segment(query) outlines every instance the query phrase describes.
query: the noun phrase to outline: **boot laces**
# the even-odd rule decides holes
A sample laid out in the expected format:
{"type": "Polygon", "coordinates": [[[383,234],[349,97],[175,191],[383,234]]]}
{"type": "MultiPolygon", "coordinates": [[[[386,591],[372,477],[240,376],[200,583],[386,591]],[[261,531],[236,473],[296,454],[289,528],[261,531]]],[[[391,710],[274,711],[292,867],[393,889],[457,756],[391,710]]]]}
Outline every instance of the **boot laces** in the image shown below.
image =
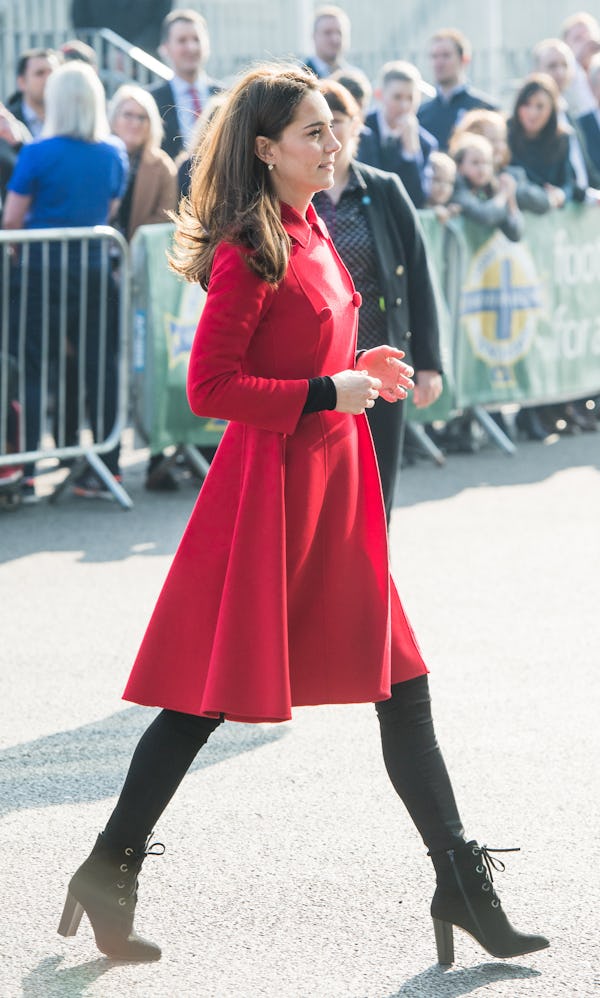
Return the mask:
{"type": "Polygon", "coordinates": [[[156,841],[148,845],[148,841],[144,848],[143,856],[162,856],[165,852],[165,845],[160,842],[156,841]]]}
{"type": "Polygon", "coordinates": [[[494,880],[493,875],[493,869],[497,872],[504,872],[506,868],[504,862],[491,855],[493,853],[503,853],[516,851],[520,851],[520,847],[502,848],[493,848],[484,845],[477,847],[473,847],[473,855],[481,855],[487,869],[488,878],[492,884],[494,880]]]}
{"type": "MultiPolygon", "coordinates": [[[[132,854],[134,861],[134,866],[132,870],[128,869],[126,864],[121,865],[120,870],[123,874],[128,873],[133,873],[129,886],[124,897],[119,898],[119,905],[128,907],[132,904],[135,909],[138,896],[137,892],[138,888],[138,875],[142,864],[146,856],[162,856],[165,851],[165,845],[160,842],[153,842],[149,845],[151,836],[149,836],[142,851],[136,854],[133,850],[125,849],[125,855],[132,854]]],[[[118,882],[116,886],[121,890],[128,888],[126,878],[123,882],[118,882]]]]}

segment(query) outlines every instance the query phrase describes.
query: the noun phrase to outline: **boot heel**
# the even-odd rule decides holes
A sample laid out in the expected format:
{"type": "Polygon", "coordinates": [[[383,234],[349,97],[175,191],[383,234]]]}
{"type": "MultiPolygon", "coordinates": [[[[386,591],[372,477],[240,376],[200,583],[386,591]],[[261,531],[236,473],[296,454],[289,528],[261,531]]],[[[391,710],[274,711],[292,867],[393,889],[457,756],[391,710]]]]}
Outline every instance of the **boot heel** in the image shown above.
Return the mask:
{"type": "Polygon", "coordinates": [[[438,962],[443,965],[451,965],[454,961],[453,928],[453,924],[433,917],[433,922],[437,952],[438,958],[438,962]]]}
{"type": "Polygon", "coordinates": [[[61,919],[58,928],[58,933],[66,937],[75,936],[77,932],[84,910],[82,906],[70,892],[68,891],[61,919]]]}

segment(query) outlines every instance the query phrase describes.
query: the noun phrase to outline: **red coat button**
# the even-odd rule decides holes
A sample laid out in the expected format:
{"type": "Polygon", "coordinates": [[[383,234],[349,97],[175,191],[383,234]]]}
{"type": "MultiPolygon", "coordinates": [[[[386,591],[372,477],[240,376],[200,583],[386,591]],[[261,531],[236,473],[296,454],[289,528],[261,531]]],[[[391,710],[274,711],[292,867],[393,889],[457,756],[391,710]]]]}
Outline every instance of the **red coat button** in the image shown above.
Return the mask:
{"type": "Polygon", "coordinates": [[[352,302],[354,306],[358,308],[361,306],[362,302],[362,297],[360,293],[355,291],[352,297],[352,302]]]}
{"type": "Polygon", "coordinates": [[[332,309],[328,307],[324,307],[319,313],[319,317],[320,323],[324,323],[331,319],[333,314],[332,309]]]}

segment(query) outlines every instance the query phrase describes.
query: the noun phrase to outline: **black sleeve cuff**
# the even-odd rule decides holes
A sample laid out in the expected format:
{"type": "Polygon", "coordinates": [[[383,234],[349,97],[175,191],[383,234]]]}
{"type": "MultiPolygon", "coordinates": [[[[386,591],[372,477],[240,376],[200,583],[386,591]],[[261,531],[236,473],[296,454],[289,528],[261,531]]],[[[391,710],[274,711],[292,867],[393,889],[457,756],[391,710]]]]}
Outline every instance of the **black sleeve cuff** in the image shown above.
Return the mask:
{"type": "Polygon", "coordinates": [[[305,404],[303,408],[303,413],[311,413],[326,410],[331,410],[335,409],[337,402],[337,394],[334,382],[329,376],[319,377],[308,379],[308,392],[305,404]]]}

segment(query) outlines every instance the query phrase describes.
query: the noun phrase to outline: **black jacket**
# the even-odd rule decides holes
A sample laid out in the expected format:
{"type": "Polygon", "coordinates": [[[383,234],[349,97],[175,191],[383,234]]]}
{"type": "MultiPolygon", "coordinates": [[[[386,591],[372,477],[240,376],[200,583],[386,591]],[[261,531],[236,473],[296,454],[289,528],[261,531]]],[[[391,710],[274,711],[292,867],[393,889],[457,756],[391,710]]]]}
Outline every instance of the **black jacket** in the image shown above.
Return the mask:
{"type": "Polygon", "coordinates": [[[581,119],[576,119],[569,113],[567,113],[567,120],[574,133],[575,138],[579,145],[585,168],[587,174],[588,186],[596,189],[600,189],[600,168],[596,162],[590,152],[588,136],[586,130],[581,123],[581,119]]]}
{"type": "Polygon", "coordinates": [[[594,111],[580,117],[577,121],[577,125],[580,133],[584,136],[588,154],[596,169],[600,172],[600,128],[594,111]]]}
{"type": "MultiPolygon", "coordinates": [[[[184,147],[178,119],[174,93],[169,82],[165,82],[148,88],[156,102],[164,125],[164,134],[162,148],[174,159],[184,147]]],[[[220,93],[225,88],[219,81],[209,78],[208,82],[209,94],[214,95],[220,93]]]]}
{"type": "Polygon", "coordinates": [[[353,165],[364,191],[363,204],[375,243],[382,298],[384,299],[389,344],[407,352],[415,369],[442,371],[440,351],[438,317],[424,243],[416,212],[406,192],[397,176],[355,161],[353,165]]]}
{"type": "Polygon", "coordinates": [[[451,133],[460,115],[472,109],[481,108],[491,110],[498,110],[498,105],[493,102],[489,96],[466,84],[447,101],[438,94],[432,99],[421,105],[417,113],[421,125],[438,140],[440,150],[446,151],[451,133]]]}
{"type": "Polygon", "coordinates": [[[15,91],[6,101],[6,107],[14,116],[19,121],[27,127],[23,109],[23,94],[19,91],[15,91]]]}

